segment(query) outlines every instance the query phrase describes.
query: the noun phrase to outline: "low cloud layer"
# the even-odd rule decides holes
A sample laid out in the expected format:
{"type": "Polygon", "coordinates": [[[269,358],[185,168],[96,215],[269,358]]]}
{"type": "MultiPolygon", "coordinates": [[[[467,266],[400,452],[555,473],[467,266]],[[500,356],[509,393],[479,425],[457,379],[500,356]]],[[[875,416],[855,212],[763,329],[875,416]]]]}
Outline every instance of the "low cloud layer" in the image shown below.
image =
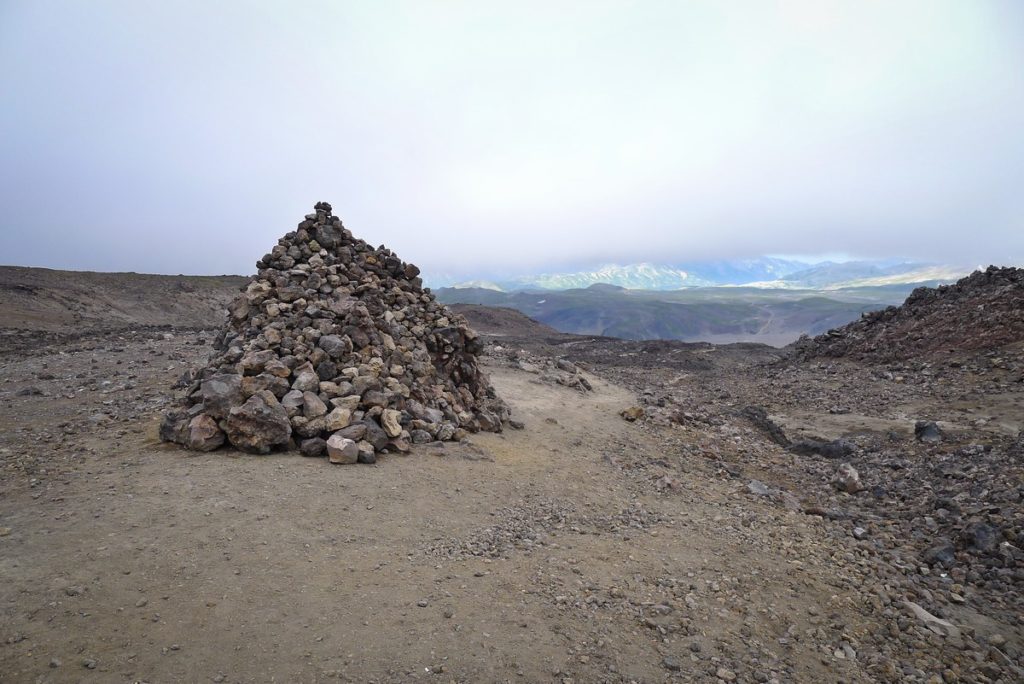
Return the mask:
{"type": "Polygon", "coordinates": [[[318,200],[329,200],[353,232],[433,271],[458,273],[517,272],[614,261],[675,262],[771,254],[843,253],[863,257],[900,256],[956,263],[1024,263],[1024,12],[1013,2],[807,2],[367,3],[68,3],[13,1],[0,6],[0,262],[66,268],[177,273],[249,273],[255,261],[318,200]]]}

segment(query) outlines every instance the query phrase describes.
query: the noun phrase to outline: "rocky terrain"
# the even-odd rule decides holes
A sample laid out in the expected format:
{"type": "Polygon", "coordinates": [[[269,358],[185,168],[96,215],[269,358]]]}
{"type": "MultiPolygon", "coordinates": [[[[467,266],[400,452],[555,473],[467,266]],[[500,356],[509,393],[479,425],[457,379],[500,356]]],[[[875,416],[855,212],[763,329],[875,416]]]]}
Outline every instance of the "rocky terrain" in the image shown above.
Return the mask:
{"type": "Polygon", "coordinates": [[[79,334],[83,331],[96,328],[104,330],[173,324],[178,327],[216,328],[222,325],[226,306],[248,279],[238,276],[180,276],[121,273],[78,272],[0,265],[0,310],[4,312],[3,331],[6,336],[17,330],[48,331],[63,335],[79,334]]]}
{"type": "MultiPolygon", "coordinates": [[[[897,359],[803,353],[760,345],[630,341],[555,333],[514,312],[480,307],[461,310],[484,335],[480,366],[525,429],[475,433],[463,441],[416,444],[363,467],[333,468],[293,452],[256,456],[225,448],[212,453],[190,452],[158,441],[161,416],[176,402],[170,386],[223,351],[218,322],[202,330],[170,310],[161,328],[117,316],[71,334],[23,324],[4,333],[22,342],[0,354],[0,680],[15,682],[111,681],[772,682],[1015,682],[1024,680],[1024,437],[1024,340],[993,334],[984,348],[966,345],[897,359]]],[[[945,307],[939,295],[919,295],[911,302],[918,320],[943,305],[947,329],[985,331],[973,308],[945,307]]],[[[857,323],[858,335],[875,340],[876,327],[857,323]]]]}
{"type": "Polygon", "coordinates": [[[811,340],[801,340],[798,346],[804,357],[851,357],[863,360],[882,361],[903,360],[975,350],[995,349],[1024,339],[1024,269],[993,267],[978,271],[951,285],[915,289],[903,304],[864,314],[860,320],[830,331],[811,340]]]}

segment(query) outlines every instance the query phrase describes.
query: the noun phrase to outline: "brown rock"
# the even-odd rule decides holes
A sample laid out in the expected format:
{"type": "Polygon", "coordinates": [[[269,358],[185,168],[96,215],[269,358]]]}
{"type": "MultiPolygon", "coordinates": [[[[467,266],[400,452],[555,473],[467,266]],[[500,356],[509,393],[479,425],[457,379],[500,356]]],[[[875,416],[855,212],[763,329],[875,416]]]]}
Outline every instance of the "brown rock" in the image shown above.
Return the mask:
{"type": "Polygon", "coordinates": [[[244,404],[231,409],[225,423],[227,437],[231,444],[240,450],[255,453],[267,453],[273,448],[285,446],[288,442],[291,435],[291,425],[285,409],[270,391],[262,391],[250,397],[244,404]]]}
{"type": "Polygon", "coordinates": [[[402,431],[402,427],[400,422],[401,416],[401,412],[393,409],[385,409],[381,416],[381,425],[388,437],[395,438],[399,437],[402,431]]]}
{"type": "Polygon", "coordinates": [[[188,425],[188,433],[185,445],[190,449],[207,452],[214,450],[224,444],[225,436],[218,426],[217,421],[207,414],[200,414],[192,419],[188,425]]]}
{"type": "Polygon", "coordinates": [[[644,416],[645,412],[643,408],[638,406],[632,406],[620,412],[620,415],[626,420],[630,422],[634,422],[644,416]]]}
{"type": "Polygon", "coordinates": [[[325,429],[331,432],[335,432],[349,426],[351,421],[351,411],[344,408],[335,408],[327,414],[325,418],[325,429]]]}

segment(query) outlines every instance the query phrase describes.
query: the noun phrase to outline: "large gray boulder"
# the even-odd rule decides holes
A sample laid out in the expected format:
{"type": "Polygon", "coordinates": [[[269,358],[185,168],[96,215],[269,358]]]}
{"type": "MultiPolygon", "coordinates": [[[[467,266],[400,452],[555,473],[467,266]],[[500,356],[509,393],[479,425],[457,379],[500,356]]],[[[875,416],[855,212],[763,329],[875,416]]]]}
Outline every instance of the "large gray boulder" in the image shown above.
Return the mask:
{"type": "Polygon", "coordinates": [[[226,418],[232,408],[243,402],[242,385],[242,379],[241,375],[222,373],[214,376],[202,382],[201,389],[202,400],[204,405],[204,412],[214,418],[219,419],[226,418]]]}
{"type": "Polygon", "coordinates": [[[291,424],[286,411],[270,391],[261,391],[251,397],[244,403],[231,409],[225,422],[225,432],[230,443],[240,450],[252,453],[269,453],[272,449],[286,446],[291,436],[291,424]]]}

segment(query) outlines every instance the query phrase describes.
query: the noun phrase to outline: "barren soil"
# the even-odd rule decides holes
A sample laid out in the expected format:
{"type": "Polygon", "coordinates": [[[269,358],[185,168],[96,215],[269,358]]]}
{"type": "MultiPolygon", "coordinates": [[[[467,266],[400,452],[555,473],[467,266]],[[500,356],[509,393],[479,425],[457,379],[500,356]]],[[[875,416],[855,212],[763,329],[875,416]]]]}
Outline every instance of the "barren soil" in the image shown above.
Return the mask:
{"type": "Polygon", "coordinates": [[[981,557],[959,547],[953,570],[930,565],[919,556],[933,541],[982,515],[1014,550],[1020,540],[1020,459],[1006,461],[1021,420],[1020,351],[984,367],[882,369],[839,365],[779,366],[779,352],[759,345],[636,343],[555,334],[518,336],[520,319],[495,312],[487,370],[525,429],[473,436],[468,444],[415,447],[410,455],[386,455],[375,465],[330,466],[326,460],[290,454],[250,456],[224,450],[201,456],[156,442],[156,428],[177,377],[206,358],[211,332],[109,329],[67,338],[23,331],[30,345],[0,355],[0,682],[386,682],[1021,681],[1023,568],[1009,548],[981,557]],[[792,437],[849,438],[858,449],[850,458],[869,488],[855,495],[836,492],[830,483],[838,461],[787,452],[736,412],[750,404],[762,403],[792,437]],[[594,391],[585,393],[545,381],[517,358],[567,357],[584,367],[594,391]],[[910,437],[916,418],[942,419],[950,434],[941,445],[921,446],[910,437]],[[963,519],[948,519],[931,504],[947,484],[962,493],[963,519]],[[957,627],[958,635],[938,634],[902,602],[911,601],[957,627]],[[962,469],[930,479],[914,463],[956,464],[962,469]],[[646,417],[629,423],[618,413],[638,403],[646,417]],[[990,445],[988,451],[956,456],[977,441],[990,445]]]}

